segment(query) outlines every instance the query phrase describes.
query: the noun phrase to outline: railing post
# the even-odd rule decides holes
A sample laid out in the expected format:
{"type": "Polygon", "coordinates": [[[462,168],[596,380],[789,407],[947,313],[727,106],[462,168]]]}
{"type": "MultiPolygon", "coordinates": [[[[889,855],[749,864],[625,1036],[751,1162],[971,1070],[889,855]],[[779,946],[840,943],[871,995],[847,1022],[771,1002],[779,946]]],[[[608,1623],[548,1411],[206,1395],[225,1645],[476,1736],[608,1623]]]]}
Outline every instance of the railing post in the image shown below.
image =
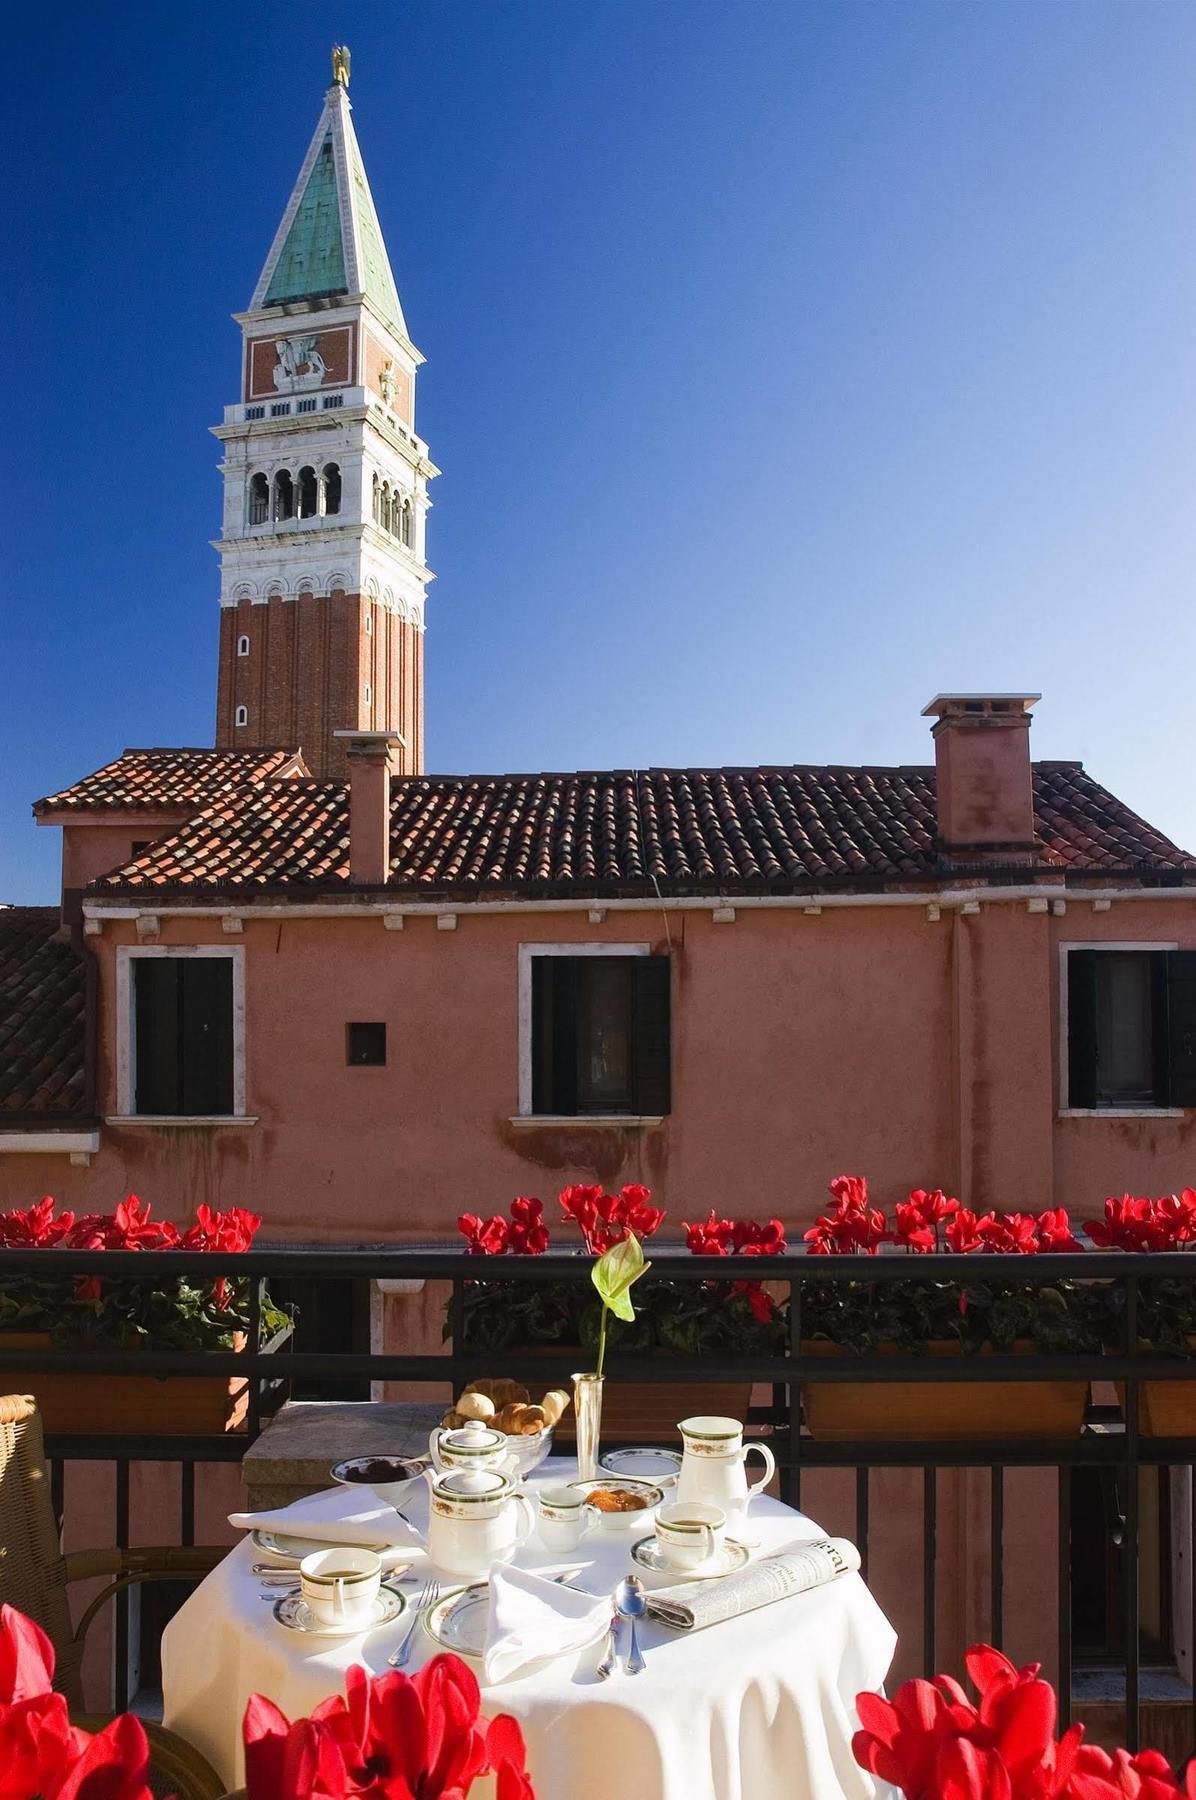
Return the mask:
{"type": "Polygon", "coordinates": [[[1059,1728],[1066,1731],[1071,1722],[1072,1700],[1072,1622],[1071,1599],[1071,1469],[1069,1465],[1061,1465],[1058,1470],[1057,1566],[1058,1644],[1058,1682],[1059,1728]]]}
{"type": "MultiPolygon", "coordinates": [[[[1140,1539],[1139,1504],[1139,1381],[1131,1372],[1125,1383],[1125,1452],[1126,1474],[1125,1517],[1123,1552],[1126,1722],[1126,1747],[1135,1752],[1140,1745],[1140,1596],[1139,1573],[1140,1539]]],[[[1126,1354],[1132,1358],[1137,1354],[1138,1322],[1138,1277],[1126,1275],[1126,1354]]]]}
{"type": "MultiPolygon", "coordinates": [[[[782,1496],[787,1504],[800,1509],[801,1472],[800,1461],[801,1418],[801,1383],[790,1369],[788,1386],[788,1411],[789,1455],[781,1483],[782,1496]]],[[[802,1297],[802,1277],[798,1275],[790,1278],[789,1337],[789,1354],[791,1359],[800,1356],[802,1297]]]]}
{"type": "MultiPolygon", "coordinates": [[[[255,1355],[261,1351],[262,1337],[261,1331],[263,1292],[265,1284],[264,1278],[255,1277],[250,1279],[248,1330],[247,1334],[249,1351],[255,1355]]],[[[254,1442],[260,1431],[261,1389],[263,1378],[255,1372],[249,1375],[247,1431],[249,1442],[254,1442]]]]}

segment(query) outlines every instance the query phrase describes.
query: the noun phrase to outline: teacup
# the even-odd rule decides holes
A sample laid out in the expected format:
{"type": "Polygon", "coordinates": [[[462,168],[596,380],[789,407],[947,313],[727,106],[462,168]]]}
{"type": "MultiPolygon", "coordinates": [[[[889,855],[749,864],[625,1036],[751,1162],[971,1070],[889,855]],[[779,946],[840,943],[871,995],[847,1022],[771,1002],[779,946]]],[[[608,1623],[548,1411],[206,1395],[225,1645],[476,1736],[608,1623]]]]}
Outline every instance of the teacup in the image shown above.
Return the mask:
{"type": "Polygon", "coordinates": [[[583,1494],[568,1486],[560,1485],[540,1490],[538,1497],[539,1508],[538,1533],[544,1545],[552,1551],[567,1552],[575,1549],[594,1521],[593,1509],[588,1507],[583,1494]]]}
{"type": "Polygon", "coordinates": [[[726,1511],[710,1503],[694,1502],[674,1502],[658,1510],[655,1522],[655,1533],[661,1562],[680,1571],[697,1569],[710,1562],[724,1545],[727,1520],[726,1511]]]}
{"type": "Polygon", "coordinates": [[[349,1547],[330,1547],[305,1556],[299,1566],[302,1599],[313,1619],[319,1624],[352,1630],[371,1623],[375,1615],[375,1604],[380,1590],[382,1565],[379,1557],[371,1550],[349,1547]]]}

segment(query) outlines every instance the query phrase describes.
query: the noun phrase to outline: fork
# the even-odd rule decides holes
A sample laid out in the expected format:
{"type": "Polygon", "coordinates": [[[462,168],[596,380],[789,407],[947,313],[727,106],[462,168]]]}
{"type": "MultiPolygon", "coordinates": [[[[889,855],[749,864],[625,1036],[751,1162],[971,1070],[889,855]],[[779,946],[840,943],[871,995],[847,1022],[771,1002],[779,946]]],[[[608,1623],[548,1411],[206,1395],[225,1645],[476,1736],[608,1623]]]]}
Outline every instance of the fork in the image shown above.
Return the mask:
{"type": "Polygon", "coordinates": [[[439,1596],[439,1583],[433,1580],[427,1580],[424,1584],[414,1602],[412,1620],[400,1643],[387,1659],[388,1666],[399,1668],[405,1667],[409,1656],[412,1638],[425,1610],[434,1604],[439,1596]]]}

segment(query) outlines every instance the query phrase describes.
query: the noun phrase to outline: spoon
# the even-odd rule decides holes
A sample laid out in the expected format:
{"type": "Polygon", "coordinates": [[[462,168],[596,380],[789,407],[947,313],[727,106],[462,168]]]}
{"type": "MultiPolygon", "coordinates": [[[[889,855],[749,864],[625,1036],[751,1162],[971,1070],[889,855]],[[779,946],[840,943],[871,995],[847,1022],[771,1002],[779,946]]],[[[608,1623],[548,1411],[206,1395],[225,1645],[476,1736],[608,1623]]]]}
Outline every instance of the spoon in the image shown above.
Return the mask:
{"type": "Polygon", "coordinates": [[[626,1672],[630,1675],[641,1672],[646,1665],[638,1644],[636,1620],[645,1614],[647,1603],[644,1589],[637,1577],[629,1576],[620,1581],[614,1593],[614,1603],[618,1613],[630,1621],[630,1649],[625,1662],[626,1672]]]}

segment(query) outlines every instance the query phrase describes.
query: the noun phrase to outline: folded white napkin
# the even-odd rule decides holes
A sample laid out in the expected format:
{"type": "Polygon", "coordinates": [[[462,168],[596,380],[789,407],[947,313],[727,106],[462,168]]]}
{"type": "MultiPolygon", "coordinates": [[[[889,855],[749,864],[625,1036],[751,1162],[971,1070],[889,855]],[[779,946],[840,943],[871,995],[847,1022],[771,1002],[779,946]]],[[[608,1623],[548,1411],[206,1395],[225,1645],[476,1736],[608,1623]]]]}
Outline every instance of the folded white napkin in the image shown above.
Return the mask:
{"type": "Polygon", "coordinates": [[[589,1595],[515,1567],[496,1567],[491,1573],[489,1615],[484,1661],[486,1681],[493,1684],[507,1679],[529,1663],[546,1656],[574,1651],[594,1640],[611,1615],[610,1598],[589,1595]]]}
{"type": "Polygon", "coordinates": [[[390,1505],[384,1504],[369,1492],[355,1494],[340,1486],[296,1501],[283,1508],[254,1513],[237,1511],[227,1516],[232,1527],[243,1530],[264,1530],[329,1543],[384,1551],[387,1547],[422,1548],[422,1537],[390,1505]]]}

